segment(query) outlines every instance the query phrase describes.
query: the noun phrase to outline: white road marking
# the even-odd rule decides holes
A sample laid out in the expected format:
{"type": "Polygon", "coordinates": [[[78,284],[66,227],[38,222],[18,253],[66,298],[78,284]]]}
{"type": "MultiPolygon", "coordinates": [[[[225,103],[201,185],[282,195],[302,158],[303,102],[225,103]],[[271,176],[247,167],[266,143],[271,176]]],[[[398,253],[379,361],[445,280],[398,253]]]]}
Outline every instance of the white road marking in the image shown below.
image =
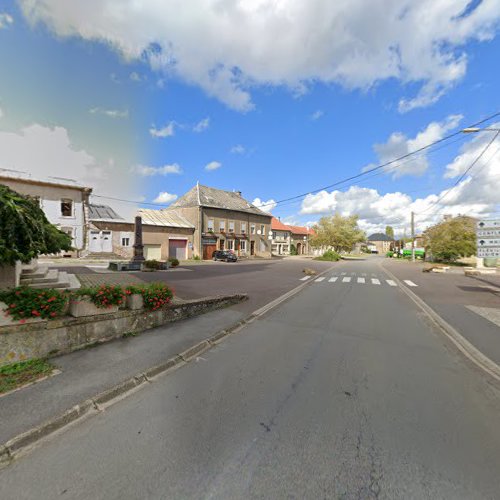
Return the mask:
{"type": "Polygon", "coordinates": [[[332,282],[336,282],[338,280],[338,276],[334,276],[336,277],[332,277],[327,281],[332,282]]]}
{"type": "Polygon", "coordinates": [[[365,278],[361,277],[358,277],[357,280],[358,283],[364,284],[365,282],[365,278]]]}
{"type": "Polygon", "coordinates": [[[351,281],[351,277],[344,277],[342,281],[342,282],[347,283],[351,281]]]}
{"type": "Polygon", "coordinates": [[[304,278],[300,278],[301,281],[305,281],[311,278],[311,276],[307,275],[307,276],[302,277],[304,278]]]}
{"type": "Polygon", "coordinates": [[[376,285],[380,285],[381,284],[379,279],[373,278],[372,279],[371,278],[372,284],[376,285]]]}
{"type": "Polygon", "coordinates": [[[321,281],[325,280],[325,277],[320,277],[316,279],[315,282],[316,283],[323,282],[321,281]]]}
{"type": "Polygon", "coordinates": [[[417,285],[413,282],[410,280],[404,280],[404,284],[405,282],[408,286],[412,287],[416,287],[419,285],[417,285]]]}
{"type": "Polygon", "coordinates": [[[392,280],[386,280],[386,281],[389,285],[394,287],[398,285],[392,280]]]}

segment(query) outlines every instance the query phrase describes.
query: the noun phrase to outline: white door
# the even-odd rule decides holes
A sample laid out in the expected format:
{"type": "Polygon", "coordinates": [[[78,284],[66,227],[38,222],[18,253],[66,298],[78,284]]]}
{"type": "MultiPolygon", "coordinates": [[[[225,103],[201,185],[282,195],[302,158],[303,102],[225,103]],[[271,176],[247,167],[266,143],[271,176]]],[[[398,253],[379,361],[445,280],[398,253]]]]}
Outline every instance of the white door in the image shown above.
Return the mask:
{"type": "Polygon", "coordinates": [[[112,252],[112,232],[110,231],[102,231],[101,239],[102,241],[102,252],[112,252]]]}
{"type": "Polygon", "coordinates": [[[155,260],[160,261],[161,259],[161,245],[144,245],[144,255],[146,260],[155,260]]]}
{"type": "Polygon", "coordinates": [[[89,248],[90,252],[94,252],[97,253],[101,252],[102,246],[101,247],[101,242],[100,231],[90,231],[89,236],[89,248]]]}

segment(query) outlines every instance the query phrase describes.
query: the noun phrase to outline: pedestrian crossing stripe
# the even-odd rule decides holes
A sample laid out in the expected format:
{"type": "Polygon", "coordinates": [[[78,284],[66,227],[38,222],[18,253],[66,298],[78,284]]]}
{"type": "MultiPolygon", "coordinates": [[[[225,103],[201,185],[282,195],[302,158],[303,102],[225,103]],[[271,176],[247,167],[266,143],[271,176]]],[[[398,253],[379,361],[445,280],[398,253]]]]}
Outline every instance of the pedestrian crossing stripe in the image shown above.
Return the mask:
{"type": "Polygon", "coordinates": [[[413,282],[410,280],[404,280],[404,283],[411,287],[416,287],[417,285],[413,282]]]}
{"type": "Polygon", "coordinates": [[[301,281],[305,281],[309,279],[310,279],[311,276],[307,275],[309,276],[305,276],[302,278],[300,278],[301,281]]]}
{"type": "Polygon", "coordinates": [[[323,281],[324,279],[325,281],[325,277],[320,277],[316,279],[315,282],[318,283],[323,281]]]}
{"type": "Polygon", "coordinates": [[[345,277],[342,279],[342,283],[343,282],[347,283],[351,281],[351,277],[345,277]]]}
{"type": "Polygon", "coordinates": [[[365,278],[363,277],[358,277],[357,280],[358,283],[363,284],[366,282],[365,278]]]}
{"type": "Polygon", "coordinates": [[[398,285],[392,280],[386,280],[386,281],[390,286],[394,286],[394,287],[398,285]]]}
{"type": "Polygon", "coordinates": [[[381,284],[379,279],[373,278],[371,279],[372,283],[372,284],[379,285],[381,284]]]}
{"type": "Polygon", "coordinates": [[[339,279],[338,278],[337,276],[333,277],[332,277],[327,281],[331,282],[335,282],[339,279]]]}

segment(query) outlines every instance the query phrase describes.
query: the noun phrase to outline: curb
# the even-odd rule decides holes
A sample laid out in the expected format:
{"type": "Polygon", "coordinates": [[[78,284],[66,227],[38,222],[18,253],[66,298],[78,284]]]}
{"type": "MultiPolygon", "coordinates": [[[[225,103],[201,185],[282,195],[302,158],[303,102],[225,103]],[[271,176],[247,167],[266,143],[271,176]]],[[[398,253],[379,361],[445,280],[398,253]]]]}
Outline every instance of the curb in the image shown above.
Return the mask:
{"type": "Polygon", "coordinates": [[[500,382],[500,366],[498,365],[479,350],[464,337],[452,326],[447,322],[431,307],[422,299],[413,292],[405,285],[390,271],[380,264],[383,271],[397,283],[401,289],[431,320],[460,351],[464,356],[498,382],[500,382]]]}
{"type": "MultiPolygon", "coordinates": [[[[152,378],[167,373],[185,365],[200,355],[218,344],[231,335],[239,332],[246,326],[286,301],[298,293],[304,288],[314,282],[314,279],[310,279],[262,307],[258,309],[242,320],[216,333],[211,337],[194,345],[164,362],[119,383],[113,387],[102,392],[78,404],[61,414],[19,435],[0,445],[0,468],[6,467],[15,459],[29,452],[37,443],[69,425],[93,413],[96,414],[140,388],[151,382],[152,378]]],[[[331,267],[313,277],[316,278],[331,271],[331,267]]]]}

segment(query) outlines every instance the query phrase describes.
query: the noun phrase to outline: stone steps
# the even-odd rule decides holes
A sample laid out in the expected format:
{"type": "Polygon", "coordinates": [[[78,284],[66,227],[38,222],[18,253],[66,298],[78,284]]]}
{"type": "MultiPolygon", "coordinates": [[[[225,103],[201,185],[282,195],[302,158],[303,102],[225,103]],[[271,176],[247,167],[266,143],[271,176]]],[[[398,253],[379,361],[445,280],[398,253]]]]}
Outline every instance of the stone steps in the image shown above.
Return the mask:
{"type": "Polygon", "coordinates": [[[48,266],[37,266],[30,265],[22,269],[20,280],[20,284],[24,286],[28,286],[35,289],[50,289],[54,288],[61,289],[75,289],[80,288],[80,283],[74,275],[63,271],[59,271],[56,269],[49,269],[48,266]]]}

